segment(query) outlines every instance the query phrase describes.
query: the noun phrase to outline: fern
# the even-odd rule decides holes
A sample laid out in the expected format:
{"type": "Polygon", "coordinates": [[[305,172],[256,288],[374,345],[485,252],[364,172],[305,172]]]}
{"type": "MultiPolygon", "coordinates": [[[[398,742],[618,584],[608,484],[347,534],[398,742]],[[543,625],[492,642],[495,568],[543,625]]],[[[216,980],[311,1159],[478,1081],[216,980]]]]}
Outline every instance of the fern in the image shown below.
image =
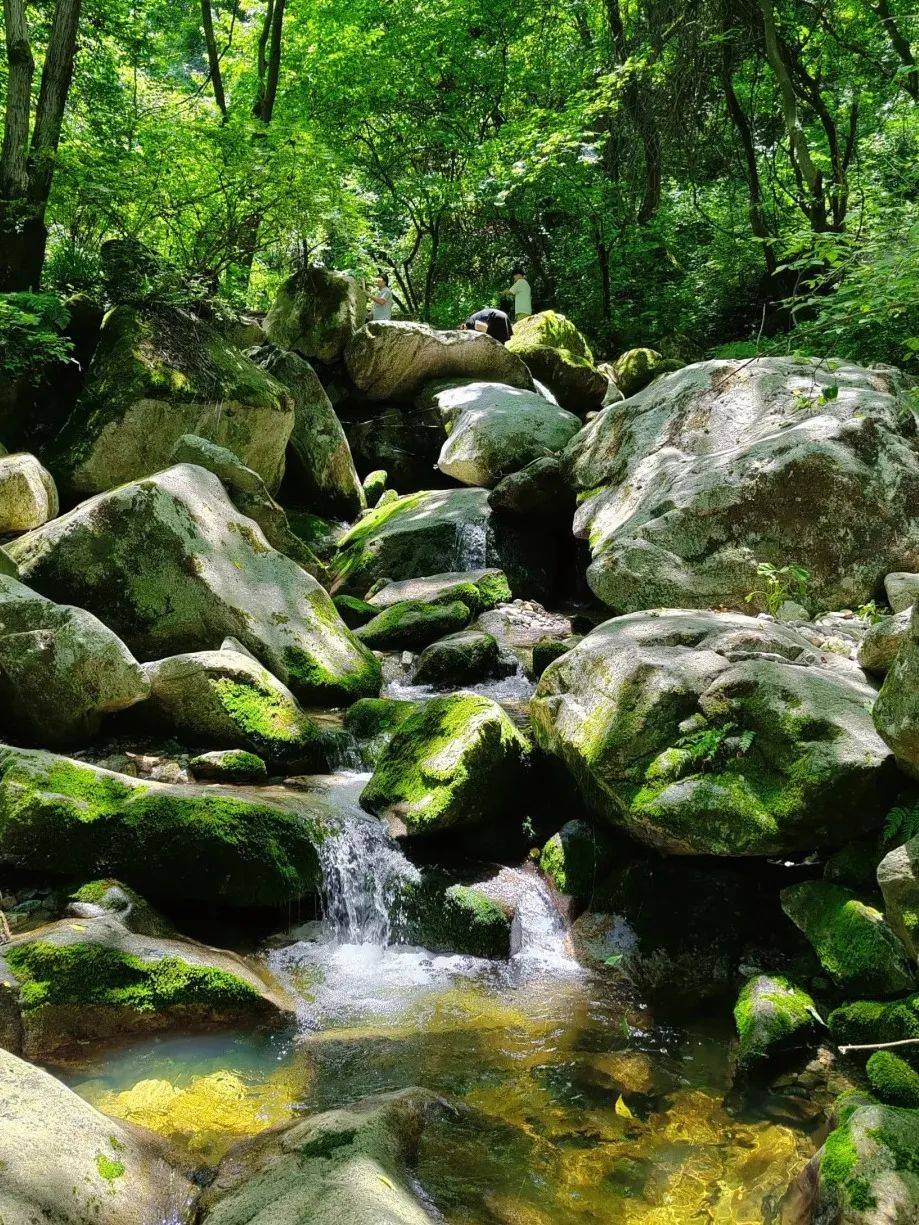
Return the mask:
{"type": "Polygon", "coordinates": [[[883,834],[885,844],[900,845],[919,835],[919,798],[909,806],[903,805],[892,807],[885,820],[883,834]]]}

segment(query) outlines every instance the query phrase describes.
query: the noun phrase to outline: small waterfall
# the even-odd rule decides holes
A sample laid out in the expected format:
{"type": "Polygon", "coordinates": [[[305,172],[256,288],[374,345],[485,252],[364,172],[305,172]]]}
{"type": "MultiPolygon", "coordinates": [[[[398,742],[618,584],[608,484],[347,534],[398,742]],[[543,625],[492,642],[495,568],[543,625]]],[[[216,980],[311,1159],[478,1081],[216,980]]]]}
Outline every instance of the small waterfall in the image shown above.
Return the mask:
{"type": "Polygon", "coordinates": [[[455,569],[461,571],[485,568],[487,564],[487,529],[485,523],[468,522],[461,525],[457,537],[457,547],[455,569]]]}
{"type": "Polygon", "coordinates": [[[503,867],[485,891],[513,902],[515,913],[512,935],[512,952],[511,968],[525,976],[535,973],[546,973],[565,976],[581,973],[581,968],[575,958],[567,926],[555,904],[550,890],[543,879],[532,870],[503,867]]]}
{"type": "Polygon", "coordinates": [[[407,860],[380,823],[362,813],[346,823],[324,841],[319,851],[323,880],[321,892],[324,917],[333,928],[336,941],[342,944],[369,944],[383,947],[388,945],[396,922],[405,886],[418,880],[420,874],[407,860]]]}

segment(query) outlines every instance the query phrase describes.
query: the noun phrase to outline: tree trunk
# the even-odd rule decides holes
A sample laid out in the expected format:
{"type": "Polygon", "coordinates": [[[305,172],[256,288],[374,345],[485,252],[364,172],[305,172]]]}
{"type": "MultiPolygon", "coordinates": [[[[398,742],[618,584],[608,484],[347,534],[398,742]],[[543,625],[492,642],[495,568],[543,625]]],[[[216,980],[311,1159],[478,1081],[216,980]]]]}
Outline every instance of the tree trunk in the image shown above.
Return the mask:
{"type": "Polygon", "coordinates": [[[12,199],[25,194],[27,186],[27,155],[31,102],[31,88],[34,71],[34,62],[30,45],[24,0],[4,0],[4,9],[8,74],[3,147],[0,156],[0,198],[12,199]]]}
{"type": "Polygon", "coordinates": [[[221,113],[222,121],[226,122],[228,115],[226,98],[222,76],[219,53],[217,46],[211,4],[211,0],[201,0],[202,25],[207,51],[209,67],[209,74],[215,101],[221,113]]]}
{"type": "Polygon", "coordinates": [[[266,13],[257,47],[257,69],[258,83],[252,113],[266,125],[271,122],[278,88],[282,50],[283,23],[286,0],[268,0],[266,13]]]}
{"type": "Polygon", "coordinates": [[[901,78],[904,87],[914,101],[919,102],[919,70],[909,42],[898,25],[887,0],[875,0],[874,10],[887,32],[890,42],[907,71],[901,78]]]}
{"type": "Polygon", "coordinates": [[[751,125],[738,99],[734,88],[729,49],[726,41],[723,45],[721,70],[722,81],[728,112],[737,133],[745,160],[750,203],[749,212],[750,225],[754,236],[760,239],[767,272],[770,278],[774,276],[776,268],[776,258],[765,213],[760,179],[751,125]]]}

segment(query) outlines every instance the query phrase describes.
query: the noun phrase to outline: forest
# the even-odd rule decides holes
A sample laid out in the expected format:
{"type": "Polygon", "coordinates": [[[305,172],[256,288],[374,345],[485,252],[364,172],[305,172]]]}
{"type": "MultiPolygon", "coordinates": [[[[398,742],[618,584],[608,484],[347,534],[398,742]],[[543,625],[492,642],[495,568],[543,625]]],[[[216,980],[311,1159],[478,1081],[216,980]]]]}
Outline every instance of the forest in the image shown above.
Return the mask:
{"type": "Polygon", "coordinates": [[[58,3],[6,0],[5,124],[0,181],[1,289],[92,294],[101,283],[100,248],[111,237],[137,238],[180,268],[195,285],[238,308],[265,309],[290,264],[317,262],[363,275],[389,273],[401,315],[447,327],[496,298],[519,263],[529,274],[537,305],[569,314],[606,357],[643,343],[684,359],[708,354],[801,351],[917,367],[917,286],[919,257],[916,14],[904,0],[610,0],[239,0],[62,0],[58,3]]]}

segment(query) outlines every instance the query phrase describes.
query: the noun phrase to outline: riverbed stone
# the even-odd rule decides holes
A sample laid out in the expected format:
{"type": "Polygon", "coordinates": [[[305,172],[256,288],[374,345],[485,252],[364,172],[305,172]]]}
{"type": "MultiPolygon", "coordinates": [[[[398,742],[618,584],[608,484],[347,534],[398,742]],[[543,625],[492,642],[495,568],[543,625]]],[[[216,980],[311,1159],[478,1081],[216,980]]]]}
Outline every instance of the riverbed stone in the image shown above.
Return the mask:
{"type": "Polygon", "coordinates": [[[426,382],[437,379],[457,378],[473,378],[500,383],[530,391],[534,389],[533,379],[523,361],[490,336],[464,331],[437,331],[422,323],[395,321],[374,321],[361,328],[352,338],[345,349],[344,358],[349,374],[359,390],[371,400],[391,400],[410,397],[426,382]]]}
{"type": "Polygon", "coordinates": [[[500,514],[537,518],[550,522],[564,521],[567,530],[574,507],[574,501],[559,456],[552,455],[537,458],[519,470],[504,477],[493,487],[489,496],[489,505],[500,514]]]}
{"type": "Polygon", "coordinates": [[[368,602],[378,609],[384,609],[405,600],[427,603],[439,603],[459,600],[466,604],[477,614],[510,599],[511,589],[506,577],[499,569],[492,568],[434,574],[385,584],[368,597],[368,602]]]}
{"type": "Polygon", "coordinates": [[[251,750],[271,763],[305,771],[322,768],[324,761],[319,728],[303,711],[293,694],[252,657],[230,649],[173,656],[144,665],[150,684],[148,708],[152,717],[162,726],[178,735],[185,743],[251,750]]]}
{"type": "Polygon", "coordinates": [[[412,683],[437,688],[460,687],[513,675],[518,669],[517,658],[510,651],[503,651],[494,637],[481,631],[465,630],[441,638],[424,648],[414,665],[412,673],[412,683]]]}
{"type": "Polygon", "coordinates": [[[889,571],[919,569],[919,452],[907,395],[892,374],[843,363],[833,369],[813,358],[767,357],[746,361],[715,360],[692,365],[658,380],[634,397],[599,414],[569,445],[564,458],[581,501],[575,519],[575,535],[589,540],[593,560],[586,575],[592,591],[605,603],[622,613],[649,607],[747,607],[746,596],[763,588],[757,565],[799,565],[807,570],[806,602],[817,608],[856,608],[872,599],[889,571]]]}
{"type": "Polygon", "coordinates": [[[188,1176],[165,1158],[163,1145],[154,1135],[139,1128],[127,1127],[94,1109],[53,1075],[0,1049],[0,1218],[8,1225],[54,1222],[59,1225],[148,1225],[155,1221],[182,1220],[196,1192],[188,1176]]]}
{"type": "Polygon", "coordinates": [[[83,1042],[97,1042],[129,1034],[147,1034],[166,1029],[209,1028],[243,1024],[267,1026],[294,1020],[294,1003],[269,974],[236,955],[182,938],[142,935],[131,931],[119,916],[101,908],[96,915],[65,919],[14,938],[0,950],[0,974],[18,994],[22,1055],[43,1059],[83,1042]]]}
{"type": "Polygon", "coordinates": [[[912,1225],[919,1211],[919,1173],[914,1156],[919,1149],[919,1111],[884,1105],[862,1095],[850,1094],[839,1099],[831,1117],[832,1130],[823,1146],[789,1187],[781,1206],[781,1225],[880,1225],[912,1225]]]}
{"type": "Polygon", "coordinates": [[[234,636],[302,700],[333,703],[379,692],[380,665],[343,624],[326,592],[303,569],[271,547],[256,524],[236,511],[216,477],[198,466],[182,464],[87,501],[54,522],[17,540],[12,547],[24,581],[54,599],[72,598],[104,620],[143,660],[215,647],[227,635],[234,636]]]}
{"type": "Polygon", "coordinates": [[[94,876],[100,864],[145,895],[239,906],[279,906],[308,894],[320,878],[316,847],[327,834],[323,823],[299,793],[280,788],[249,793],[242,789],[171,784],[142,780],[51,753],[1,746],[0,751],[0,859],[18,869],[61,877],[94,876]]]}
{"type": "Polygon", "coordinates": [[[362,484],[367,506],[372,508],[377,504],[387,488],[390,474],[384,469],[375,469],[368,473],[363,480],[362,484]]]}
{"type": "Polygon", "coordinates": [[[588,902],[596,884],[608,874],[612,865],[614,854],[608,832],[583,819],[575,819],[565,823],[542,847],[539,860],[539,869],[560,893],[574,898],[580,902],[588,902]]]}
{"type": "Polygon", "coordinates": [[[250,355],[256,364],[287,389],[293,399],[294,419],[288,446],[288,459],[285,482],[285,494],[294,504],[307,507],[316,513],[352,519],[368,504],[356,471],[348,440],[318,375],[304,358],[269,344],[253,351],[250,355]]]}
{"type": "Polygon", "coordinates": [[[877,882],[884,897],[885,915],[891,927],[915,961],[919,961],[919,835],[892,850],[882,859],[877,868],[877,882]]]}
{"type": "Polygon", "coordinates": [[[788,887],[780,893],[783,910],[810,942],[824,970],[840,988],[850,995],[861,994],[884,996],[903,994],[916,984],[905,950],[880,911],[862,901],[850,890],[827,881],[805,881],[788,887]]]}
{"type": "Polygon", "coordinates": [[[399,727],[422,707],[415,701],[382,697],[360,699],[347,709],[344,719],[344,729],[359,742],[362,757],[369,767],[373,767],[399,727]]]}
{"type": "Polygon", "coordinates": [[[901,768],[914,778],[919,779],[919,602],[913,607],[907,636],[887,673],[873,710],[874,721],[878,731],[893,751],[901,768]]]}
{"type": "Polygon", "coordinates": [[[741,1067],[748,1067],[768,1060],[783,1052],[808,1045],[814,1039],[816,1007],[810,995],[783,976],[760,974],[748,980],[741,991],[734,1009],[734,1018],[739,1040],[738,1062],[741,1067]]]}
{"type": "Polygon", "coordinates": [[[919,1108],[919,1072],[903,1057],[890,1050],[879,1050],[870,1055],[865,1068],[869,1084],[874,1095],[885,1104],[915,1109],[919,1108]]]}
{"type": "Polygon", "coordinates": [[[891,1043],[919,1037],[919,994],[913,994],[902,999],[892,1000],[858,1000],[840,1005],[829,1014],[827,1021],[831,1037],[839,1045],[853,1044],[858,1045],[891,1043]]]}
{"type": "Polygon", "coordinates": [[[257,1225],[270,1219],[273,1225],[299,1225],[308,1219],[311,1225],[429,1225],[438,1218],[419,1200],[411,1171],[425,1127],[437,1115],[450,1107],[427,1089],[411,1088],[360,1101],[271,1130],[237,1145],[221,1162],[214,1179],[201,1196],[198,1218],[202,1225],[257,1225]]]}
{"type": "Polygon", "coordinates": [[[339,550],[330,567],[340,589],[360,595],[366,594],[377,579],[394,582],[441,575],[447,572],[498,568],[504,573],[513,592],[541,597],[552,591],[556,581],[557,543],[533,526],[493,515],[485,489],[464,488],[460,489],[419,491],[370,511],[339,540],[339,550]]]}
{"type": "Polygon", "coordinates": [[[184,434],[196,434],[226,447],[261,476],[270,491],[275,492],[283,475],[285,452],[294,422],[294,407],[289,392],[227,341],[217,328],[197,317],[181,311],[153,311],[118,305],[106,317],[84,389],[66,424],[48,452],[48,465],[67,493],[85,497],[149,475],[167,466],[175,442],[184,434]]]}
{"type": "Polygon", "coordinates": [[[537,393],[490,383],[476,383],[463,389],[464,406],[453,423],[438,460],[440,470],[463,484],[491,489],[511,473],[519,471],[532,461],[561,451],[580,430],[580,422],[576,416],[550,403],[537,393]]]}
{"type": "Polygon", "coordinates": [[[867,671],[881,675],[886,675],[909,634],[912,605],[910,607],[889,617],[882,617],[869,627],[858,648],[857,657],[859,665],[867,671]]]}
{"type": "Polygon", "coordinates": [[[391,605],[381,610],[354,633],[359,641],[374,649],[420,649],[444,635],[466,627],[473,616],[468,605],[458,600],[435,603],[406,600],[391,605]]]}
{"type": "Polygon", "coordinates": [[[914,603],[919,602],[919,573],[899,572],[893,572],[885,576],[884,582],[885,590],[890,606],[894,613],[898,613],[911,609],[914,603]]]}
{"type": "Polygon", "coordinates": [[[265,319],[264,329],[270,341],[282,349],[290,350],[308,359],[315,358],[325,363],[332,363],[339,359],[352,336],[363,324],[366,311],[366,294],[356,278],[332,269],[312,266],[297,270],[280,285],[274,302],[265,319]]]}
{"type": "Polygon", "coordinates": [[[839,844],[879,826],[897,779],[891,756],[872,725],[870,708],[875,693],[857,668],[826,664],[794,628],[740,614],[669,609],[618,617],[601,625],[545,670],[530,708],[536,742],[566,763],[590,809],[640,840],[669,854],[773,855],[839,844]]]}
{"type": "Polygon", "coordinates": [[[150,685],[142,669],[123,642],[92,614],[81,608],[58,604],[34,592],[12,578],[0,576],[0,723],[8,733],[42,744],[63,744],[84,742],[98,732],[103,716],[132,706],[146,699],[150,685]]]}
{"type": "Polygon", "coordinates": [[[230,784],[256,784],[266,782],[268,773],[265,761],[256,754],[240,749],[216,750],[197,755],[189,760],[189,769],[195,780],[230,784]]]}
{"type": "Polygon", "coordinates": [[[53,478],[34,455],[23,453],[0,456],[0,536],[25,532],[42,525],[57,515],[59,507],[57,489],[53,478]]]}
{"type": "Polygon", "coordinates": [[[430,834],[453,828],[466,829],[509,817],[523,802],[528,776],[530,746],[502,709],[490,699],[469,693],[432,699],[403,722],[379,758],[374,773],[361,795],[361,806],[411,834],[430,834]]]}

